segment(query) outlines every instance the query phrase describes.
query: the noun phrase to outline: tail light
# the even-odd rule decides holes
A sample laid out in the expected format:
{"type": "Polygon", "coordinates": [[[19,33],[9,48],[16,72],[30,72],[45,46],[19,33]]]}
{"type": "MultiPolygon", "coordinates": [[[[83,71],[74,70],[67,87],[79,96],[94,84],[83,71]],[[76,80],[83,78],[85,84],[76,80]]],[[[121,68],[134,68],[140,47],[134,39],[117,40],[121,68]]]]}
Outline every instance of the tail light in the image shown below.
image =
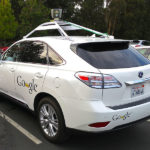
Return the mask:
{"type": "Polygon", "coordinates": [[[140,47],[140,45],[136,45],[135,47],[140,47]]]}
{"type": "Polygon", "coordinates": [[[103,77],[104,87],[105,89],[110,88],[120,88],[121,87],[121,83],[114,77],[110,75],[105,75],[104,73],[103,77]]]}
{"type": "Polygon", "coordinates": [[[111,122],[97,122],[99,123],[95,123],[88,125],[91,127],[98,128],[105,127],[111,122]]]}
{"type": "Polygon", "coordinates": [[[113,76],[109,75],[101,74],[91,73],[83,72],[79,72],[74,75],[77,77],[77,78],[88,86],[92,88],[102,89],[115,88],[119,88],[121,87],[121,83],[116,79],[113,76]]]}

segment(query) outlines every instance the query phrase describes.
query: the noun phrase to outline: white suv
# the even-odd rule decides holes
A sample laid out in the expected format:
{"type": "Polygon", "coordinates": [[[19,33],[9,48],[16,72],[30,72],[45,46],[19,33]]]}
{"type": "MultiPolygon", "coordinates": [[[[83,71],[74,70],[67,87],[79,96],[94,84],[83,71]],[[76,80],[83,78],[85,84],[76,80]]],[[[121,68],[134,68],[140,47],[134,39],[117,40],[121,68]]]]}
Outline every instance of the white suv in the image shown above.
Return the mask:
{"type": "MultiPolygon", "coordinates": [[[[78,37],[62,35],[63,36],[27,38],[27,36],[14,44],[2,55],[0,65],[0,90],[1,92],[14,98],[18,101],[24,104],[32,110],[36,112],[42,133],[52,142],[60,142],[66,139],[68,132],[67,128],[75,129],[83,131],[96,132],[106,131],[120,128],[146,118],[150,115],[150,62],[134,49],[130,47],[128,41],[92,37],[78,37]]],[[[55,25],[53,21],[50,25],[44,24],[45,30],[49,28],[55,29],[55,25]]],[[[64,25],[65,29],[68,25],[64,25]]],[[[92,30],[90,30],[93,32],[98,33],[92,30]]],[[[38,29],[34,31],[39,31],[38,29]]]]}

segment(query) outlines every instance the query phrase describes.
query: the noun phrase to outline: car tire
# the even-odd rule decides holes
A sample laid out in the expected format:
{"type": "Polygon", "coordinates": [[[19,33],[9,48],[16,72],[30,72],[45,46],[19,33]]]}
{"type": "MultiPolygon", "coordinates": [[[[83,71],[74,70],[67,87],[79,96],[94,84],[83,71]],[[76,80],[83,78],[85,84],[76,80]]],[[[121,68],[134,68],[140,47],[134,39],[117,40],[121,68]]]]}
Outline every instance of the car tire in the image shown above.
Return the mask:
{"type": "Polygon", "coordinates": [[[37,112],[38,122],[41,130],[43,134],[50,142],[57,143],[61,143],[67,140],[69,136],[69,135],[66,128],[64,119],[62,111],[60,107],[55,100],[51,97],[45,97],[41,99],[38,105],[37,112]]]}

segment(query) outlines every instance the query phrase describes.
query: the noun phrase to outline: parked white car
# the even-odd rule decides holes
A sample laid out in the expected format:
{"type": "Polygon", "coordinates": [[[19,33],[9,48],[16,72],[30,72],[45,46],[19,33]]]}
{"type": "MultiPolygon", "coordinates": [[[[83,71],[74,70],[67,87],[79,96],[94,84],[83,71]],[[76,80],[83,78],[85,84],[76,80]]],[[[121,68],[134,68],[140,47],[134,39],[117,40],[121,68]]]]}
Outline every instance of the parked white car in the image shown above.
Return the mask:
{"type": "Polygon", "coordinates": [[[14,44],[2,55],[0,63],[0,91],[22,103],[28,107],[36,113],[39,123],[42,132],[46,138],[53,142],[61,142],[67,138],[68,134],[68,128],[84,131],[93,132],[99,132],[117,129],[127,126],[140,120],[145,119],[150,116],[150,62],[143,56],[134,49],[130,47],[128,41],[112,39],[104,34],[104,38],[96,37],[96,35],[100,36],[102,33],[67,22],[54,21],[42,24],[22,39],[14,44]],[[70,36],[65,32],[75,31],[75,33],[79,33],[81,29],[84,31],[88,31],[92,36],[70,36]],[[41,37],[33,37],[35,36],[39,36],[40,33],[41,37]],[[55,35],[53,37],[47,35],[55,35]]]}
{"type": "Polygon", "coordinates": [[[133,48],[141,47],[146,46],[144,47],[149,46],[150,46],[150,41],[146,40],[135,40],[131,41],[131,46],[135,47],[133,48]]]}

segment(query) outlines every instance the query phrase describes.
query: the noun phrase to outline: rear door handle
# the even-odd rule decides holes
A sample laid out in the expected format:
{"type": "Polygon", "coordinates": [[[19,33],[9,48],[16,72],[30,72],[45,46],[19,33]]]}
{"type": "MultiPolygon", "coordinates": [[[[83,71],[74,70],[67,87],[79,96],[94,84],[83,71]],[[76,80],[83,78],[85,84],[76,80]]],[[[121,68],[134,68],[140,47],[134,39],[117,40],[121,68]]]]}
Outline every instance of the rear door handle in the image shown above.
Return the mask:
{"type": "Polygon", "coordinates": [[[39,72],[34,75],[38,78],[43,78],[43,75],[39,72]]]}
{"type": "Polygon", "coordinates": [[[15,72],[15,69],[13,68],[8,69],[12,72],[15,72]]]}
{"type": "Polygon", "coordinates": [[[150,82],[150,77],[148,78],[138,80],[125,82],[126,85],[129,86],[139,84],[141,84],[146,82],[150,82]]]}

